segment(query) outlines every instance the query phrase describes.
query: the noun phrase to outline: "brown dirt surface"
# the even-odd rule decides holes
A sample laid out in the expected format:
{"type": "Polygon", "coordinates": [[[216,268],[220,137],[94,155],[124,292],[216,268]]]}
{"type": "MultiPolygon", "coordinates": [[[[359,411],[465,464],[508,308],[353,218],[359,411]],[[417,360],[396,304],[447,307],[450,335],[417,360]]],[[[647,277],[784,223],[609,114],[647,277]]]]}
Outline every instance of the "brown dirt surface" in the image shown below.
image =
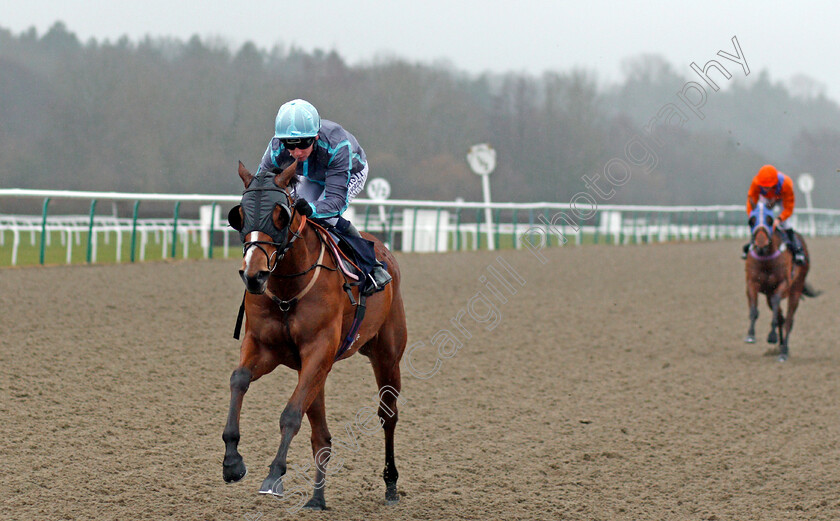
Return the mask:
{"type": "MultiPolygon", "coordinates": [[[[838,318],[840,240],[811,239],[814,266],[808,280],[825,294],[801,303],[791,339],[791,360],[783,364],[764,354],[770,315],[763,300],[755,345],[743,343],[748,323],[740,243],[731,241],[640,246],[568,246],[547,251],[544,265],[527,251],[400,255],[414,372],[430,371],[437,356],[431,337],[445,328],[464,345],[428,379],[417,378],[403,360],[403,393],[396,442],[401,503],[384,506],[382,432],[368,434],[355,428],[356,411],[375,402],[374,378],[366,359],[359,354],[335,366],[327,382],[327,410],[338,464],[327,482],[328,513],[286,513],[290,503],[256,493],[279,444],[278,418],[296,382],[296,374],[283,366],[251,385],[243,406],[241,451],[250,472],[240,483],[225,485],[221,479],[222,431],[229,401],[228,379],[238,360],[238,342],[230,337],[243,290],[236,260],[10,269],[0,270],[0,458],[0,518],[19,520],[274,520],[281,519],[384,520],[432,519],[721,520],[840,519],[840,325],[838,318]],[[484,285],[498,255],[510,263],[526,284],[513,283],[516,295],[497,283],[505,304],[484,285]],[[465,314],[460,321],[470,339],[449,320],[470,307],[483,324],[465,314]],[[478,291],[495,302],[498,317],[492,316],[478,291]]],[[[289,464],[301,466],[312,461],[306,420],[291,449],[289,464]]],[[[294,474],[285,487],[306,483],[294,474]]]]}

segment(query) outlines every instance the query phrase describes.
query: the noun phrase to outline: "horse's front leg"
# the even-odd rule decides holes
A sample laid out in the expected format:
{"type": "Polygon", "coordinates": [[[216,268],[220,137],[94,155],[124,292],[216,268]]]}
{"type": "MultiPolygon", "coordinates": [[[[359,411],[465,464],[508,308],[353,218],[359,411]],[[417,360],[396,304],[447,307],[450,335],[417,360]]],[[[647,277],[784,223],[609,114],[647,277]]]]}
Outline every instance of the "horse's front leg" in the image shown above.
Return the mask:
{"type": "Polygon", "coordinates": [[[313,457],[316,469],[312,497],[303,507],[314,510],[326,510],[324,491],[326,479],[326,469],[331,456],[331,435],[328,428],[326,418],[324,389],[322,385],[321,391],[306,412],[311,428],[311,441],[313,457]]]}
{"type": "Polygon", "coordinates": [[[259,492],[263,494],[283,495],[282,477],[287,473],[287,454],[291,441],[300,429],[303,413],[308,410],[319,394],[323,392],[323,387],[328,373],[331,368],[340,333],[336,330],[335,334],[321,334],[313,341],[300,347],[301,359],[301,366],[298,383],[280,418],[281,442],[276,456],[269,467],[269,473],[262,483],[259,492]]]}
{"type": "Polygon", "coordinates": [[[274,369],[279,363],[271,351],[261,347],[246,333],[240,352],[240,364],[233,372],[230,379],[231,396],[228,417],[222,437],[225,444],[225,454],[223,462],[223,478],[225,482],[231,483],[241,480],[247,472],[243,459],[237,449],[240,438],[239,426],[241,409],[244,396],[248,389],[251,382],[274,369]]]}
{"type": "Polygon", "coordinates": [[[782,331],[782,327],[784,320],[781,308],[781,295],[778,290],[768,297],[768,304],[771,308],[772,318],[771,329],[768,335],[767,342],[771,344],[777,343],[779,339],[779,335],[782,331]]]}
{"type": "Polygon", "coordinates": [[[744,342],[751,343],[755,343],[755,324],[759,314],[758,306],[757,302],[758,298],[758,290],[757,285],[749,281],[747,283],[747,295],[749,311],[749,318],[750,322],[748,332],[744,342]]]}

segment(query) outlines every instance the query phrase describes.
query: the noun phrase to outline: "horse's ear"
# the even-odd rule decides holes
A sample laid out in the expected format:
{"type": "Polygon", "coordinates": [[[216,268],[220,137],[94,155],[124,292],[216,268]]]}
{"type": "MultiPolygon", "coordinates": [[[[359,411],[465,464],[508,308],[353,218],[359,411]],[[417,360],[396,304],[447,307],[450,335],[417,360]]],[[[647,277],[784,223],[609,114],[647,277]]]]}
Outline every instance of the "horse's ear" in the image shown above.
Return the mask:
{"type": "Polygon", "coordinates": [[[282,189],[286,189],[291,181],[294,177],[296,173],[297,161],[294,161],[293,163],[279,174],[274,177],[274,182],[276,186],[282,189]]]}
{"type": "Polygon", "coordinates": [[[241,161],[239,161],[238,166],[238,175],[242,180],[246,188],[247,188],[251,181],[253,180],[254,176],[249,172],[241,161]]]}
{"type": "Polygon", "coordinates": [[[755,216],[751,216],[749,219],[749,225],[751,228],[755,226],[756,218],[755,216]]]}
{"type": "Polygon", "coordinates": [[[238,231],[241,231],[243,224],[241,210],[241,205],[237,205],[229,211],[228,217],[228,221],[231,227],[238,231]]]}
{"type": "Polygon", "coordinates": [[[290,216],[287,209],[278,204],[275,204],[273,216],[275,227],[279,230],[283,230],[290,225],[290,216]]]}

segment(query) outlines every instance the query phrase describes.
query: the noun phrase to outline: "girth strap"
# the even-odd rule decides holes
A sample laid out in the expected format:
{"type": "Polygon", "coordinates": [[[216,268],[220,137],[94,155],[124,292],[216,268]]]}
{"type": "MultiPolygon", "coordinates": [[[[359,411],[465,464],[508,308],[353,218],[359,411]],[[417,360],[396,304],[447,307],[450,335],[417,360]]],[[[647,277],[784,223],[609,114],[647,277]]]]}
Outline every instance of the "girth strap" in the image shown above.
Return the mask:
{"type": "Polygon", "coordinates": [[[353,322],[347,335],[342,342],[336,355],[335,360],[338,360],[353,344],[355,342],[357,333],[365,316],[366,306],[366,296],[361,294],[356,310],[353,322]]]}

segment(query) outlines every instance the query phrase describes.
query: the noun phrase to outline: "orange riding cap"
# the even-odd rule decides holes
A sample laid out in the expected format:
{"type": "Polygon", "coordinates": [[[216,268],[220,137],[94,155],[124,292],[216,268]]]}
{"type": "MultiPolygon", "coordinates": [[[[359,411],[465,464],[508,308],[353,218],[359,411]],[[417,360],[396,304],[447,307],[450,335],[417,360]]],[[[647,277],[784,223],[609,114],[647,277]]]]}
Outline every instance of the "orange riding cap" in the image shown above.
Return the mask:
{"type": "Polygon", "coordinates": [[[762,196],[772,205],[781,200],[783,208],[782,212],[779,216],[780,221],[784,221],[792,215],[795,204],[794,188],[792,179],[788,176],[780,172],[771,165],[764,165],[758,172],[753,179],[748,192],[747,205],[747,215],[751,213],[760,196],[762,196]]]}
{"type": "Polygon", "coordinates": [[[764,165],[758,172],[754,179],[760,186],[768,188],[776,186],[778,182],[778,171],[773,165],[764,165]]]}

